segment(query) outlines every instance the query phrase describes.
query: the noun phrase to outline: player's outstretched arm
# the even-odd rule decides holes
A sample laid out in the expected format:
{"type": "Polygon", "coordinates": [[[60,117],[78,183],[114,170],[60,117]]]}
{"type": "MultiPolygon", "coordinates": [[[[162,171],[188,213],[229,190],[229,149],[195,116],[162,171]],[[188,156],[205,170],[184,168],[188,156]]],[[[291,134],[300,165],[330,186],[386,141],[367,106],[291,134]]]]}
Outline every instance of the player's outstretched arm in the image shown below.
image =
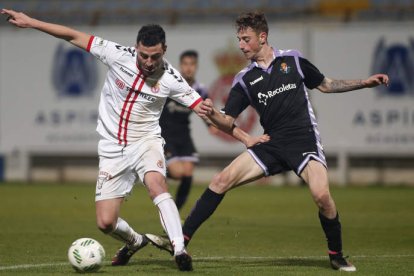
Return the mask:
{"type": "Polygon", "coordinates": [[[247,133],[235,125],[235,118],[221,113],[217,111],[214,107],[212,102],[210,99],[206,99],[199,104],[194,110],[199,116],[210,123],[210,124],[224,132],[232,136],[236,139],[240,141],[247,147],[253,146],[258,143],[266,142],[270,140],[269,136],[265,134],[260,136],[251,136],[247,133]]]}
{"type": "Polygon", "coordinates": [[[74,45],[87,50],[88,42],[89,44],[90,35],[73,29],[68,27],[56,24],[49,23],[32,18],[21,12],[17,12],[12,10],[5,9],[1,9],[1,14],[7,15],[7,21],[11,24],[17,27],[22,28],[33,28],[51,35],[61,39],[63,39],[73,44],[74,45]]]}
{"type": "Polygon", "coordinates": [[[325,77],[321,84],[316,88],[320,91],[326,93],[339,93],[351,91],[360,89],[365,88],[370,88],[375,87],[379,85],[387,85],[388,87],[389,80],[388,76],[384,74],[375,74],[364,80],[338,80],[330,79],[325,77]]]}

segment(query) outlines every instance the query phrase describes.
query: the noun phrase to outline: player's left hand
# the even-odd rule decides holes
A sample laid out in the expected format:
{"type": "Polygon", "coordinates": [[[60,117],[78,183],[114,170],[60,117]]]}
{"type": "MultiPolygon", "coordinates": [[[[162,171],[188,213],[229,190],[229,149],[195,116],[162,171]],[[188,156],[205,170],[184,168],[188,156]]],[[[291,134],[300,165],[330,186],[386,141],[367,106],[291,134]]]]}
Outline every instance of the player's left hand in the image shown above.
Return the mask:
{"type": "Polygon", "coordinates": [[[388,75],[384,74],[376,74],[369,77],[369,78],[363,81],[365,87],[370,88],[375,87],[382,84],[388,86],[389,82],[389,78],[388,75]]]}
{"type": "Polygon", "coordinates": [[[270,140],[270,136],[268,134],[264,134],[260,136],[251,136],[247,141],[246,146],[247,148],[259,143],[269,142],[268,141],[270,140]]]}

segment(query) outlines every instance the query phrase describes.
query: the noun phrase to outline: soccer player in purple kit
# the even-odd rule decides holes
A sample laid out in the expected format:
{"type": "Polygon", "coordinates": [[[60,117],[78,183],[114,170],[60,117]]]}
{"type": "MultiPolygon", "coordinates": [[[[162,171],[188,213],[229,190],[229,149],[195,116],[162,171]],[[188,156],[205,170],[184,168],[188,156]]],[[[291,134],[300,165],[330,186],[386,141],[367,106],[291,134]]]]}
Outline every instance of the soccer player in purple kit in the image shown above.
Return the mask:
{"type": "Polygon", "coordinates": [[[211,100],[207,99],[201,105],[202,112],[216,127],[238,139],[247,146],[247,150],[236,158],[214,178],[199,199],[184,224],[183,231],[187,244],[204,221],[212,215],[222,200],[226,192],[241,185],[251,182],[265,176],[273,175],[292,170],[308,184],[312,197],[318,208],[318,216],[328,244],[328,254],[332,268],[341,271],[356,271],[356,267],[343,257],[341,226],[337,210],[329,189],[326,161],[315,116],[308,95],[308,89],[317,89],[324,93],[338,93],[373,87],[384,84],[388,85],[389,80],[387,75],[377,74],[363,80],[336,80],[326,77],[296,50],[279,50],[268,44],[268,26],[264,13],[250,12],[241,14],[236,21],[237,35],[240,50],[251,63],[236,75],[227,101],[223,110],[218,111],[214,108],[211,100]],[[252,145],[248,144],[249,136],[242,133],[235,123],[236,117],[251,104],[260,115],[260,121],[268,140],[252,145]]]}

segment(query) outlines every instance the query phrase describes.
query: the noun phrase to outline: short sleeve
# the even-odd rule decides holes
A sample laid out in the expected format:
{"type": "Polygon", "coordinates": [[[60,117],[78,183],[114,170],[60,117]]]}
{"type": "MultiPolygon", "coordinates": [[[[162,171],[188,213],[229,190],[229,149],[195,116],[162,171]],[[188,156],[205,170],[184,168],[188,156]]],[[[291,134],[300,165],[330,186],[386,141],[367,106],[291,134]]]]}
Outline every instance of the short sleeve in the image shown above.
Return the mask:
{"type": "Polygon", "coordinates": [[[223,107],[223,112],[227,115],[228,115],[234,118],[237,118],[242,111],[247,108],[250,104],[250,102],[242,87],[240,83],[238,81],[232,88],[224,108],[223,107]]]}
{"type": "Polygon", "coordinates": [[[174,80],[171,84],[170,91],[170,98],[183,105],[192,109],[200,102],[203,100],[197,91],[192,88],[182,77],[180,73],[171,67],[165,72],[172,75],[174,80]]]}
{"type": "MultiPolygon", "coordinates": [[[[117,43],[109,41],[99,37],[91,36],[88,44],[87,51],[97,58],[106,65],[110,66],[119,58],[127,52],[129,48],[117,44],[117,43]]],[[[134,54],[132,50],[128,51],[132,54],[134,54]]]]}
{"type": "Polygon", "coordinates": [[[306,59],[304,58],[299,58],[299,60],[300,66],[304,76],[304,82],[307,88],[312,89],[313,89],[320,85],[325,77],[319,70],[317,70],[319,69],[306,59]]]}

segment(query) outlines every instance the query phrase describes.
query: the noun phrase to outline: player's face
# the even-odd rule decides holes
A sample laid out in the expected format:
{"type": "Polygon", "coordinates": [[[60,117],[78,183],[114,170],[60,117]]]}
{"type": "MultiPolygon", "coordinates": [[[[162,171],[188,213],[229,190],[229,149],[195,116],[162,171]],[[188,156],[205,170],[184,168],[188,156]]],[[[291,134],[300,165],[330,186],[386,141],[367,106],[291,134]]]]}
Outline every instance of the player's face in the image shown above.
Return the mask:
{"type": "Polygon", "coordinates": [[[195,75],[197,70],[197,59],[193,57],[183,57],[180,63],[180,71],[182,75],[187,81],[187,82],[192,81],[195,79],[195,75]]]}
{"type": "Polygon", "coordinates": [[[150,76],[156,72],[162,67],[163,63],[163,58],[165,51],[165,47],[160,43],[154,46],[145,46],[140,43],[136,45],[137,55],[137,62],[138,68],[142,71],[145,76],[150,76]]]}
{"type": "Polygon", "coordinates": [[[237,34],[237,37],[239,41],[239,47],[247,59],[255,59],[257,55],[262,48],[262,44],[263,38],[259,38],[261,37],[250,27],[249,27],[245,29],[241,29],[237,34]]]}

